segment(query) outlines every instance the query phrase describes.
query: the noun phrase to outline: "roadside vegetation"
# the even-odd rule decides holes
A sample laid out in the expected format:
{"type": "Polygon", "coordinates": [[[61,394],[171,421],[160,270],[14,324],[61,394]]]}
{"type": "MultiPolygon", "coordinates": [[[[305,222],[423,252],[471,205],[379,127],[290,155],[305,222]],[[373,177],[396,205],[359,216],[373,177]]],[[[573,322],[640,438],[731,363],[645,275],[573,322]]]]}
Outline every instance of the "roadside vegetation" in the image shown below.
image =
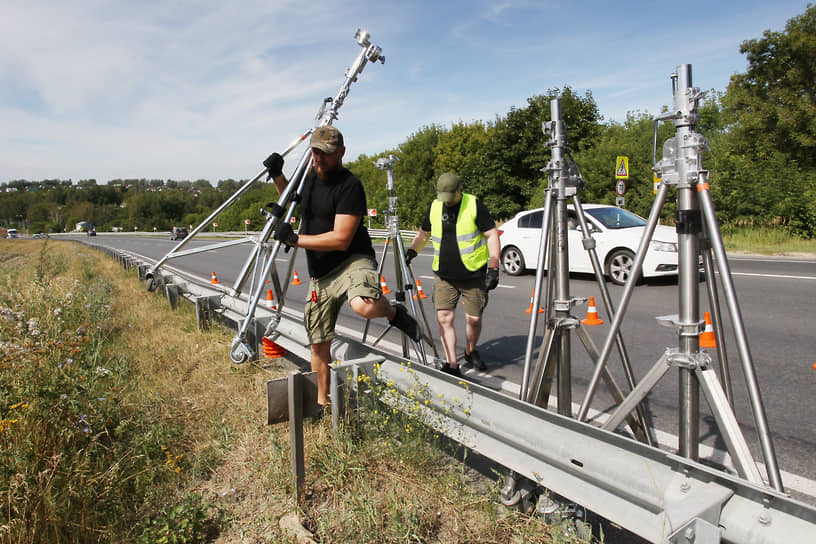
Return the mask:
{"type": "Polygon", "coordinates": [[[292,542],[279,526],[279,519],[293,511],[319,542],[442,542],[580,542],[573,527],[550,527],[540,518],[504,509],[499,503],[499,482],[476,473],[461,462],[466,452],[440,447],[440,441],[418,421],[389,410],[372,409],[360,423],[334,436],[329,418],[305,424],[306,492],[299,510],[292,497],[287,424],[266,426],[265,381],[285,375],[283,359],[265,360],[256,365],[234,366],[227,355],[233,332],[219,328],[198,332],[191,305],[183,304],[173,312],[162,296],[147,293],[132,272],[123,271],[114,261],[80,244],[47,240],[0,240],[0,544],[122,542],[126,543],[292,542]]]}

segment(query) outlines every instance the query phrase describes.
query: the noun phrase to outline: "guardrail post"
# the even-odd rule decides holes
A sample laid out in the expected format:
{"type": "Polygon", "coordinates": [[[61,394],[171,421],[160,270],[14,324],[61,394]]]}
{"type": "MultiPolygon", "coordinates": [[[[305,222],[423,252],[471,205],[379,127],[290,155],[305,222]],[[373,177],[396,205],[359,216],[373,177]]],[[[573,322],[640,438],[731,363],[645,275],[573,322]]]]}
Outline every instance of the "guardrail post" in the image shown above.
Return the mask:
{"type": "Polygon", "coordinates": [[[291,469],[295,479],[295,502],[300,505],[303,494],[305,475],[305,469],[303,435],[303,385],[304,379],[301,371],[290,371],[288,375],[288,395],[291,469]]]}
{"type": "Polygon", "coordinates": [[[219,305],[220,296],[200,296],[195,298],[195,307],[198,330],[207,330],[210,328],[212,321],[212,315],[214,311],[219,305]]]}
{"type": "Polygon", "coordinates": [[[181,296],[181,289],[179,285],[173,284],[166,284],[165,287],[165,293],[171,308],[171,309],[175,310],[178,304],[179,299],[181,296]]]}

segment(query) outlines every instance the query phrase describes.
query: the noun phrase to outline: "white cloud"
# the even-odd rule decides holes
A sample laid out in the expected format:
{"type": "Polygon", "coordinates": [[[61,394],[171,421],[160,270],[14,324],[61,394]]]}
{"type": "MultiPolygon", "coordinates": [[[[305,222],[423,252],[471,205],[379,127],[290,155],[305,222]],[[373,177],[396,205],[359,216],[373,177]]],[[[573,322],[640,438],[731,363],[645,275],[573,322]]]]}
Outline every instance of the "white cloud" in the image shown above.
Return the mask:
{"type": "Polygon", "coordinates": [[[628,110],[655,111],[671,100],[668,74],[678,63],[693,63],[696,86],[724,88],[730,75],[745,65],[736,48],[745,39],[758,36],[766,26],[780,31],[786,19],[804,11],[806,1],[788,0],[772,6],[753,0],[726,7],[699,5],[700,17],[670,17],[673,7],[631,0],[622,4],[520,0],[395,3],[390,5],[367,0],[342,4],[323,1],[266,0],[178,1],[74,0],[67,2],[37,1],[0,4],[0,182],[12,179],[149,177],[178,179],[250,177],[268,152],[282,149],[311,124],[323,97],[335,95],[359,49],[352,36],[358,27],[369,28],[372,42],[383,47],[386,65],[368,66],[351,89],[337,123],[347,135],[349,158],[395,147],[423,125],[478,120],[489,121],[548,89],[569,85],[579,92],[590,89],[605,118],[622,120],[628,110]]]}

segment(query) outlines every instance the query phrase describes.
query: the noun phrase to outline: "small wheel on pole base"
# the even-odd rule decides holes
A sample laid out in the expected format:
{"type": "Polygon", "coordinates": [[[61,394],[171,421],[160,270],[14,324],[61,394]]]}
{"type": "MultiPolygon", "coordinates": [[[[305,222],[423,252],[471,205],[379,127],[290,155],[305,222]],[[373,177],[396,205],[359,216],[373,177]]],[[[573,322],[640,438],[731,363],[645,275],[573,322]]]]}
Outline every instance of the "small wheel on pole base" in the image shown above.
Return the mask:
{"type": "Polygon", "coordinates": [[[252,350],[249,345],[244,342],[239,338],[236,338],[233,342],[229,355],[232,362],[239,365],[245,363],[252,358],[253,354],[252,350]]]}

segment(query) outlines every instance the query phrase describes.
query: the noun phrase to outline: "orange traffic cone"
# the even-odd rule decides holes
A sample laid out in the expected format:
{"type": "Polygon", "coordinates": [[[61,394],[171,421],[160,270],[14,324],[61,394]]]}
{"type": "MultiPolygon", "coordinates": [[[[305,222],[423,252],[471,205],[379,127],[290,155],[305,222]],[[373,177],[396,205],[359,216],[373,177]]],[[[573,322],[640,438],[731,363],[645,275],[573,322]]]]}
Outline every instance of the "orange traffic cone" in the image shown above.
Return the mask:
{"type": "Polygon", "coordinates": [[[595,304],[594,297],[590,297],[589,300],[587,315],[586,319],[582,321],[582,324],[587,325],[600,325],[605,322],[599,318],[595,304]]]}
{"type": "Polygon", "coordinates": [[[267,358],[278,358],[283,356],[287,353],[285,349],[268,338],[264,337],[262,341],[263,346],[264,354],[267,358]]]}
{"type": "Polygon", "coordinates": [[[417,277],[416,282],[418,290],[418,293],[414,295],[413,299],[424,299],[428,298],[424,293],[420,281],[417,277]]]}
{"type": "Polygon", "coordinates": [[[699,348],[716,348],[717,346],[709,311],[704,313],[705,327],[704,332],[700,335],[699,340],[699,348]]]}
{"type": "Polygon", "coordinates": [[[392,292],[391,291],[387,286],[384,276],[381,276],[381,286],[383,294],[389,294],[392,292]]]}
{"type": "Polygon", "coordinates": [[[291,285],[301,285],[302,283],[299,279],[296,269],[295,271],[294,269],[293,280],[291,283],[291,285]]]}
{"type": "Polygon", "coordinates": [[[266,307],[271,310],[272,309],[276,309],[276,305],[274,303],[274,298],[272,289],[268,289],[267,292],[266,307]]]}
{"type": "MultiPolygon", "coordinates": [[[[526,313],[530,314],[532,313],[534,294],[534,289],[531,293],[530,305],[526,311],[526,313]]],[[[541,308],[539,308],[538,313],[543,313],[545,310],[541,308]]]]}
{"type": "Polygon", "coordinates": [[[214,271],[212,271],[211,280],[210,284],[218,284],[220,283],[214,271]]]}

